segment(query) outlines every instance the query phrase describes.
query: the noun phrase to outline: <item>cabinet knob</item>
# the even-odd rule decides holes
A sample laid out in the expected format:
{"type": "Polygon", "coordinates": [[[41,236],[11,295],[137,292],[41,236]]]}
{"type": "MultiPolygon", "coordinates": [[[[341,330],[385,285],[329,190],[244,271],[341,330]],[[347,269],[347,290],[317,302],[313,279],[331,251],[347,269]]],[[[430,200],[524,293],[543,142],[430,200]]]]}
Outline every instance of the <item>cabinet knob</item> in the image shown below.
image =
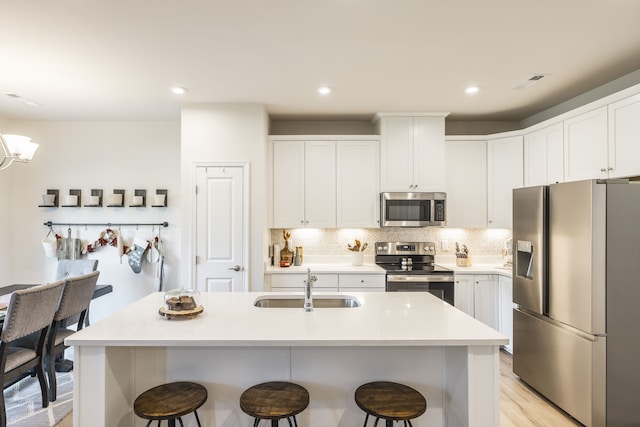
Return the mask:
{"type": "Polygon", "coordinates": [[[304,224],[304,221],[302,220],[301,219],[300,224],[304,224]]]}
{"type": "Polygon", "coordinates": [[[600,170],[601,172],[605,172],[608,170],[605,168],[601,168],[600,170]]]}
{"type": "Polygon", "coordinates": [[[612,171],[613,169],[613,167],[608,167],[607,169],[608,171],[612,171]]]}
{"type": "Polygon", "coordinates": [[[364,283],[364,280],[362,278],[361,283],[364,283]]]}

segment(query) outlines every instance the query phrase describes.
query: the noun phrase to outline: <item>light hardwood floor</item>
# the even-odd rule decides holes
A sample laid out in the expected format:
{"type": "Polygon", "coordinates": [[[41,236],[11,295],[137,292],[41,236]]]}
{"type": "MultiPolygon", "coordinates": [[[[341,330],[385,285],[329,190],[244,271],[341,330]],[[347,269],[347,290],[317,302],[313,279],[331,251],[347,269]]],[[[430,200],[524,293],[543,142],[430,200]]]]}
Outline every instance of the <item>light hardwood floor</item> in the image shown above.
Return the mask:
{"type": "Polygon", "coordinates": [[[578,426],[582,425],[571,418],[565,413],[520,380],[512,371],[512,356],[501,350],[500,359],[500,427],[526,427],[530,426],[543,427],[555,427],[578,426]]]}
{"type": "MultiPolygon", "coordinates": [[[[512,372],[512,357],[507,353],[501,351],[500,358],[500,427],[558,427],[581,426],[580,424],[525,384],[512,372]]],[[[55,427],[72,427],[72,414],[65,418],[55,427]]]]}

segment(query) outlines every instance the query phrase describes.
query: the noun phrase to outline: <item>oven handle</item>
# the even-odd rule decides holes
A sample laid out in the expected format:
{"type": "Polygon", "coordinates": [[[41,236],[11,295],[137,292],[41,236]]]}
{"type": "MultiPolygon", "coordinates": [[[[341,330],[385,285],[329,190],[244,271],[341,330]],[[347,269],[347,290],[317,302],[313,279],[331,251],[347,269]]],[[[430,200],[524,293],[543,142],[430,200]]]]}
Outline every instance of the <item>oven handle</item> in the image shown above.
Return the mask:
{"type": "Polygon", "coordinates": [[[454,276],[449,274],[443,275],[439,275],[430,274],[426,275],[387,275],[387,282],[454,282],[454,276]]]}

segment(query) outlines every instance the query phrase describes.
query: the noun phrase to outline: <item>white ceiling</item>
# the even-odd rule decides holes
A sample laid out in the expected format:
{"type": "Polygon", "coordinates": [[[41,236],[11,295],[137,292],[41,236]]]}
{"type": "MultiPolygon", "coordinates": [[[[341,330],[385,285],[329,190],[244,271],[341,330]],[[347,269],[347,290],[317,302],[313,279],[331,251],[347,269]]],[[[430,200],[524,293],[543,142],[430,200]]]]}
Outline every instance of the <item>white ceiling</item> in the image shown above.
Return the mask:
{"type": "Polygon", "coordinates": [[[12,119],[57,120],[179,120],[181,103],[199,102],[227,103],[246,102],[263,103],[274,118],[369,118],[375,112],[419,111],[452,112],[448,118],[462,120],[520,120],[640,68],[640,0],[625,0],[179,0],[1,0],[0,5],[0,117],[12,119]],[[549,74],[537,84],[521,91],[512,88],[537,73],[549,74]],[[178,97],[168,91],[173,84],[189,88],[188,94],[178,97]],[[472,97],[462,92],[468,84],[478,84],[482,91],[472,97]],[[330,96],[318,96],[316,88],[327,84],[334,90],[330,96]],[[5,94],[15,94],[40,106],[31,106],[5,94]]]}

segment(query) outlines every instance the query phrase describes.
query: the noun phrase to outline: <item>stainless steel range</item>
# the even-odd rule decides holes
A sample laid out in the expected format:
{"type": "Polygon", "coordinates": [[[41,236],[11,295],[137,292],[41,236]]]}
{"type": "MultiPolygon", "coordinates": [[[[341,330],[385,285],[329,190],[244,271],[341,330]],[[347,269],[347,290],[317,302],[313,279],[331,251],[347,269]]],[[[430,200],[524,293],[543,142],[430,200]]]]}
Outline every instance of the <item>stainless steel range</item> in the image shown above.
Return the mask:
{"type": "Polygon", "coordinates": [[[386,270],[386,291],[430,292],[454,306],[454,274],[452,270],[435,264],[434,260],[435,254],[435,243],[431,242],[377,242],[375,246],[375,263],[386,270]]]}

